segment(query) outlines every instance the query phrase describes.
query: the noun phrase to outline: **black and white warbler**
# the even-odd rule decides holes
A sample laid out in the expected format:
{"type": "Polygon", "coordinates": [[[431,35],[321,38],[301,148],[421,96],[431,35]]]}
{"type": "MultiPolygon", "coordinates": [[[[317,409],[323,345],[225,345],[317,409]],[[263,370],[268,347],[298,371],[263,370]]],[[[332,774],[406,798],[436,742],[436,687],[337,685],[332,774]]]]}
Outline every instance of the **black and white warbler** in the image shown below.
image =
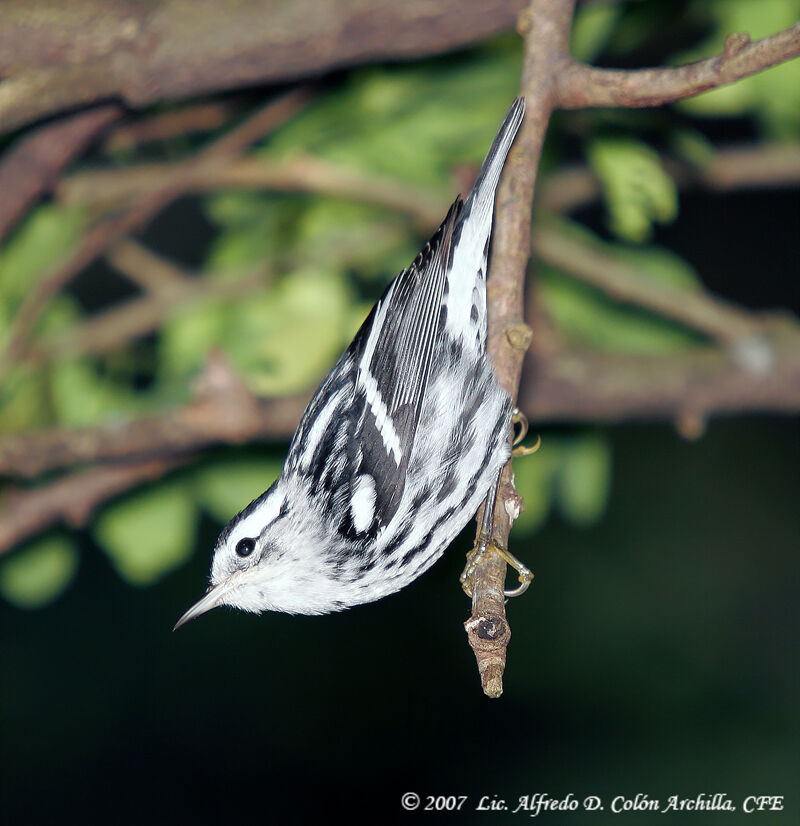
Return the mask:
{"type": "Polygon", "coordinates": [[[319,615],[375,600],[403,588],[432,565],[470,519],[494,485],[509,455],[510,400],[498,382],[486,353],[487,325],[486,275],[496,190],[505,160],[524,116],[524,101],[518,98],[509,110],[466,201],[457,198],[440,227],[409,268],[394,279],[308,405],[292,441],[280,478],[233,519],[220,534],[214,553],[209,592],[182,616],[176,627],[220,604],[258,613],[267,610],[319,615]]]}

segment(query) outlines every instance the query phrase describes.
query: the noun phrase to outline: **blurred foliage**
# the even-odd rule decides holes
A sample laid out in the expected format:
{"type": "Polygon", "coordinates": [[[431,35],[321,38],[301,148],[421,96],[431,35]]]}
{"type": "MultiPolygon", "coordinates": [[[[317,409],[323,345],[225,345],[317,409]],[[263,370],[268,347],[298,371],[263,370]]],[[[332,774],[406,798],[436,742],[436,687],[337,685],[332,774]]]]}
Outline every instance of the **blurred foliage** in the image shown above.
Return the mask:
{"type": "Polygon", "coordinates": [[[73,579],[78,567],[78,553],[72,540],[62,535],[48,535],[19,548],[15,554],[0,566],[0,593],[12,604],[21,608],[38,608],[48,604],[65,590],[73,579]]]}
{"type": "MultiPolygon", "coordinates": [[[[737,82],[680,102],[679,107],[689,114],[703,116],[732,116],[752,115],[768,137],[795,141],[800,127],[800,61],[793,60],[743,79],[737,82]]],[[[712,30],[712,34],[692,49],[676,54],[673,59],[678,63],[691,62],[722,50],[727,34],[746,32],[754,41],[795,24],[800,18],[800,0],[761,0],[755,3],[750,0],[709,0],[693,6],[695,15],[712,30]]]]}
{"type": "Polygon", "coordinates": [[[165,573],[186,561],[194,543],[197,508],[195,501],[186,485],[170,480],[154,486],[141,489],[104,508],[95,520],[94,533],[98,542],[105,550],[118,572],[128,581],[138,585],[146,585],[156,581],[165,573]]]}
{"type": "MultiPolygon", "coordinates": [[[[668,320],[652,314],[636,306],[617,302],[604,293],[548,265],[540,264],[537,269],[538,287],[550,315],[564,334],[574,341],[599,349],[641,354],[669,354],[686,348],[703,341],[699,335],[668,320]]],[[[583,246],[635,270],[642,279],[690,293],[700,287],[700,280],[687,262],[667,249],[654,246],[631,246],[605,242],[575,222],[561,220],[553,223],[583,246]]]]}
{"type": "MultiPolygon", "coordinates": [[[[202,197],[202,211],[209,225],[193,231],[192,241],[203,250],[202,277],[224,281],[263,267],[271,274],[269,286],[257,294],[180,307],[152,333],[109,353],[77,357],[54,355],[44,366],[12,369],[0,386],[0,432],[85,425],[152,412],[190,398],[191,384],[213,347],[222,351],[256,393],[277,396],[307,390],[330,368],[390,278],[410,262],[424,241],[408,216],[349,200],[305,194],[228,191],[202,197]]],[[[464,186],[456,182],[478,168],[499,122],[518,89],[522,47],[514,34],[460,53],[417,63],[356,69],[328,80],[308,107],[255,148],[252,155],[273,161],[305,156],[420,188],[445,202],[464,186]]],[[[576,239],[635,267],[643,277],[689,292],[700,283],[688,263],[650,242],[658,224],[674,220],[679,208],[677,188],[659,160],[664,146],[696,163],[708,162],[714,150],[705,128],[712,118],[744,119],[760,138],[797,139],[800,128],[800,60],[680,103],[681,118],[658,117],[646,112],[587,111],[554,119],[545,149],[544,174],[566,161],[585,160],[601,180],[610,236],[603,240],[571,221],[561,223],[576,239]]],[[[194,550],[197,523],[203,511],[220,524],[268,487],[281,468],[276,458],[245,458],[233,451],[107,505],[98,515],[91,530],[122,577],[135,584],[148,584],[182,564],[194,550]]],[[[685,0],[678,23],[674,3],[591,3],[578,7],[572,34],[573,53],[581,60],[632,65],[656,59],[675,63],[707,56],[721,49],[726,34],[745,30],[755,39],[790,25],[800,14],[799,0],[685,0]]],[[[601,518],[611,485],[611,448],[605,435],[594,431],[547,434],[538,455],[518,463],[517,480],[527,503],[518,530],[533,531],[555,510],[570,524],[583,526],[601,518]]],[[[669,353],[699,345],[698,336],[652,315],[614,302],[564,273],[542,266],[538,282],[545,307],[564,337],[590,347],[632,353],[669,353]]],[[[32,287],[63,259],[87,227],[87,213],[48,202],[35,208],[7,242],[0,258],[0,345],[6,344],[15,313],[32,287]]],[[[0,562],[0,592],[16,605],[35,606],[57,596],[75,573],[77,555],[67,539],[44,537],[0,562]]],[[[74,334],[85,320],[116,306],[136,288],[115,272],[97,267],[49,304],[35,331],[37,339],[74,334]]],[[[204,137],[168,140],[163,157],[176,160],[196,150],[204,137]]],[[[112,167],[154,156],[150,147],[99,159],[112,167]]]]}
{"type": "Polygon", "coordinates": [[[192,474],[192,489],[197,500],[211,517],[220,523],[225,523],[236,513],[270,487],[280,473],[281,463],[275,459],[236,456],[203,464],[192,474]]]}
{"type": "Polygon", "coordinates": [[[588,159],[602,186],[609,213],[611,230],[620,238],[632,241],[645,241],[652,235],[652,222],[666,223],[676,218],[678,207],[678,197],[676,185],[663,169],[657,151],[642,142],[629,139],[599,138],[590,142],[587,152],[588,159]]]}
{"type": "Polygon", "coordinates": [[[612,478],[612,454],[609,438],[598,432],[579,433],[571,435],[547,434],[537,452],[530,457],[515,462],[515,484],[525,503],[524,509],[514,526],[514,531],[524,535],[534,532],[545,523],[553,508],[557,509],[566,520],[577,527],[591,525],[602,517],[610,494],[612,478]]]}

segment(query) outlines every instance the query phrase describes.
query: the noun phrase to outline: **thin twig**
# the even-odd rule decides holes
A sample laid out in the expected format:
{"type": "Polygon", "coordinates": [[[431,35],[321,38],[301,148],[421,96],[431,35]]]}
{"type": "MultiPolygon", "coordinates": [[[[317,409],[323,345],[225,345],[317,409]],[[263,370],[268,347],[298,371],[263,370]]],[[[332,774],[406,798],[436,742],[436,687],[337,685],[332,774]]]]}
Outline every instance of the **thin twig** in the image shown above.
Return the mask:
{"type": "MultiPolygon", "coordinates": [[[[428,229],[447,207],[446,202],[433,191],[334,164],[309,155],[299,155],[279,162],[262,157],[248,157],[237,159],[225,166],[204,169],[192,176],[191,191],[212,191],[220,189],[264,190],[282,192],[303,192],[347,198],[386,207],[412,215],[420,225],[428,229]]],[[[56,197],[64,204],[108,207],[123,204],[155,187],[182,165],[166,163],[142,163],[118,169],[80,171],[62,179],[56,190],[56,197]]]]}
{"type": "Polygon", "coordinates": [[[563,109],[610,106],[634,108],[656,106],[693,96],[713,88],[728,84],[800,55],[800,22],[786,29],[754,42],[745,34],[738,33],[729,35],[720,54],[697,62],[674,68],[666,67],[638,70],[618,70],[602,69],[571,61],[559,72],[556,82],[557,106],[563,109]]]}
{"type": "Polygon", "coordinates": [[[257,399],[220,356],[211,357],[205,372],[199,378],[196,398],[189,403],[153,416],[78,429],[57,428],[41,432],[0,437],[0,475],[32,477],[77,464],[134,458],[138,459],[192,452],[216,444],[238,444],[255,439],[283,438],[294,430],[309,396],[257,399]]]}
{"type": "Polygon", "coordinates": [[[101,221],[87,232],[72,255],[33,287],[14,319],[5,351],[0,356],[0,379],[9,367],[21,359],[29,345],[30,337],[36,322],[52,297],[82,269],[107,250],[124,235],[142,229],[154,215],[191,186],[192,175],[207,167],[227,164],[232,158],[297,112],[308,101],[308,91],[296,90],[266,105],[241,124],[200,152],[191,164],[183,166],[177,174],[168,177],[161,186],[136,200],[126,212],[101,221]]]}
{"type": "Polygon", "coordinates": [[[651,279],[643,278],[637,267],[601,247],[579,239],[559,228],[554,222],[541,221],[536,224],[533,242],[533,253],[542,261],[601,290],[617,301],[635,305],[663,317],[684,325],[726,345],[730,345],[743,339],[760,335],[763,324],[758,317],[699,288],[688,291],[671,288],[651,279]]]}
{"type": "Polygon", "coordinates": [[[101,133],[123,114],[122,107],[116,104],[107,104],[85,111],[79,112],[39,127],[24,135],[4,153],[0,167],[0,239],[4,238],[30,205],[43,193],[49,189],[69,162],[78,155],[101,133]]]}
{"type": "Polygon", "coordinates": [[[0,506],[0,556],[24,540],[62,522],[74,527],[84,526],[96,508],[104,502],[143,483],[159,479],[167,473],[189,461],[189,456],[182,456],[127,462],[73,473],[29,490],[4,491],[0,506]]]}
{"type": "MultiPolygon", "coordinates": [[[[421,227],[429,228],[448,205],[439,194],[424,188],[343,167],[309,155],[299,155],[279,163],[263,157],[245,157],[234,160],[227,166],[205,170],[193,177],[192,192],[201,192],[229,189],[299,192],[346,197],[403,212],[413,217],[421,227]]],[[[714,191],[791,187],[800,182],[800,147],[788,144],[732,147],[716,150],[707,163],[698,165],[668,157],[662,157],[661,164],[681,188],[701,186],[714,191]]],[[[78,171],[61,179],[55,190],[56,198],[63,204],[106,208],[122,204],[159,185],[176,168],[174,163],[139,163],[116,169],[78,171]]],[[[536,206],[552,212],[567,213],[593,202],[601,195],[601,186],[594,172],[584,164],[560,168],[543,177],[538,189],[536,206]]]]}
{"type": "Polygon", "coordinates": [[[186,106],[176,110],[162,113],[137,121],[120,125],[111,132],[103,147],[109,152],[128,151],[144,145],[190,135],[195,133],[214,130],[224,126],[238,106],[232,100],[221,100],[186,106]]]}
{"type": "Polygon", "coordinates": [[[520,404],[531,420],[538,423],[664,421],[680,422],[689,419],[705,422],[712,416],[754,413],[797,415],[800,411],[800,328],[793,319],[774,317],[766,324],[763,332],[771,357],[769,369],[762,371],[745,370],[728,352],[714,347],[692,347],[680,352],[661,355],[642,355],[594,350],[562,345],[556,353],[541,343],[538,329],[526,365],[520,404]]]}
{"type": "MultiPolygon", "coordinates": [[[[800,146],[789,144],[775,144],[732,147],[715,150],[707,163],[698,165],[668,157],[661,158],[661,165],[681,189],[701,188],[721,192],[752,189],[774,189],[794,187],[800,182],[800,146]]],[[[585,165],[573,165],[558,169],[543,178],[538,190],[536,207],[559,213],[568,213],[591,204],[600,197],[602,190],[599,180],[593,171],[585,165]]]]}
{"type": "Polygon", "coordinates": [[[175,293],[190,289],[192,283],[195,279],[178,265],[155,253],[137,240],[125,237],[109,250],[106,256],[106,261],[117,270],[148,293],[155,295],[175,293]]]}
{"type": "Polygon", "coordinates": [[[187,283],[127,301],[68,329],[43,339],[32,346],[26,355],[24,363],[30,366],[37,366],[55,360],[92,354],[96,355],[118,349],[131,340],[154,331],[169,317],[207,303],[233,301],[255,293],[270,283],[271,272],[262,267],[251,273],[237,277],[218,280],[211,275],[186,279],[187,283]]]}
{"type": "MultiPolygon", "coordinates": [[[[566,58],[574,0],[533,0],[520,18],[519,28],[525,39],[525,54],[521,87],[526,100],[526,116],[514,146],[511,150],[497,198],[496,217],[488,286],[489,318],[488,348],[499,381],[516,401],[523,358],[531,339],[531,330],[523,321],[523,291],[530,248],[530,225],[536,173],[547,126],[554,102],[553,85],[558,71],[566,58]]],[[[510,631],[506,617],[503,593],[506,567],[501,557],[490,548],[475,572],[473,582],[472,616],[465,624],[470,644],[475,653],[484,693],[492,697],[500,697],[510,631]]],[[[493,544],[506,548],[518,498],[513,487],[513,475],[510,463],[502,471],[494,515],[493,544]]]]}

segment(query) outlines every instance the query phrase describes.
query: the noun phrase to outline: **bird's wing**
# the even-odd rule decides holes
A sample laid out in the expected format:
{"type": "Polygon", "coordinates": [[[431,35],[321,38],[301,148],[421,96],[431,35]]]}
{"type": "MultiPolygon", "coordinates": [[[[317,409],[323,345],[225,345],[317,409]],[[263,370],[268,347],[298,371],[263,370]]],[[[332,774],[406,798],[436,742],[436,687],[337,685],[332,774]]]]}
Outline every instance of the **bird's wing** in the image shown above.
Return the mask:
{"type": "Polygon", "coordinates": [[[351,514],[353,525],[347,525],[351,533],[375,532],[389,521],[396,511],[405,485],[405,477],[429,377],[433,348],[439,322],[455,223],[462,208],[461,198],[454,202],[442,224],[411,266],[398,275],[378,302],[351,345],[358,367],[356,383],[356,402],[362,409],[357,435],[361,458],[352,481],[353,495],[357,495],[351,514]]]}

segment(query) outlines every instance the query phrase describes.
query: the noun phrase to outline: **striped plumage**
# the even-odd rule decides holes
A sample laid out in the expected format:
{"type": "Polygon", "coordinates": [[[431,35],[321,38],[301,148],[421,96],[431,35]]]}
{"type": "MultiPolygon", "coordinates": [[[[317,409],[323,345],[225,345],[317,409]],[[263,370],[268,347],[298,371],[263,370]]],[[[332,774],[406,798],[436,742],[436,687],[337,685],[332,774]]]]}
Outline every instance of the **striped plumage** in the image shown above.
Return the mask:
{"type": "Polygon", "coordinates": [[[407,585],[435,562],[476,511],[509,456],[510,403],[487,358],[486,276],[495,194],[505,159],[523,118],[524,103],[518,98],[509,110],[466,202],[456,199],[445,219],[413,264],[393,280],[351,343],[313,397],[292,440],[282,473],[274,485],[233,519],[219,537],[213,558],[210,592],[184,615],[179,624],[221,603],[254,612],[273,610],[305,614],[324,613],[375,600],[407,585]]]}

